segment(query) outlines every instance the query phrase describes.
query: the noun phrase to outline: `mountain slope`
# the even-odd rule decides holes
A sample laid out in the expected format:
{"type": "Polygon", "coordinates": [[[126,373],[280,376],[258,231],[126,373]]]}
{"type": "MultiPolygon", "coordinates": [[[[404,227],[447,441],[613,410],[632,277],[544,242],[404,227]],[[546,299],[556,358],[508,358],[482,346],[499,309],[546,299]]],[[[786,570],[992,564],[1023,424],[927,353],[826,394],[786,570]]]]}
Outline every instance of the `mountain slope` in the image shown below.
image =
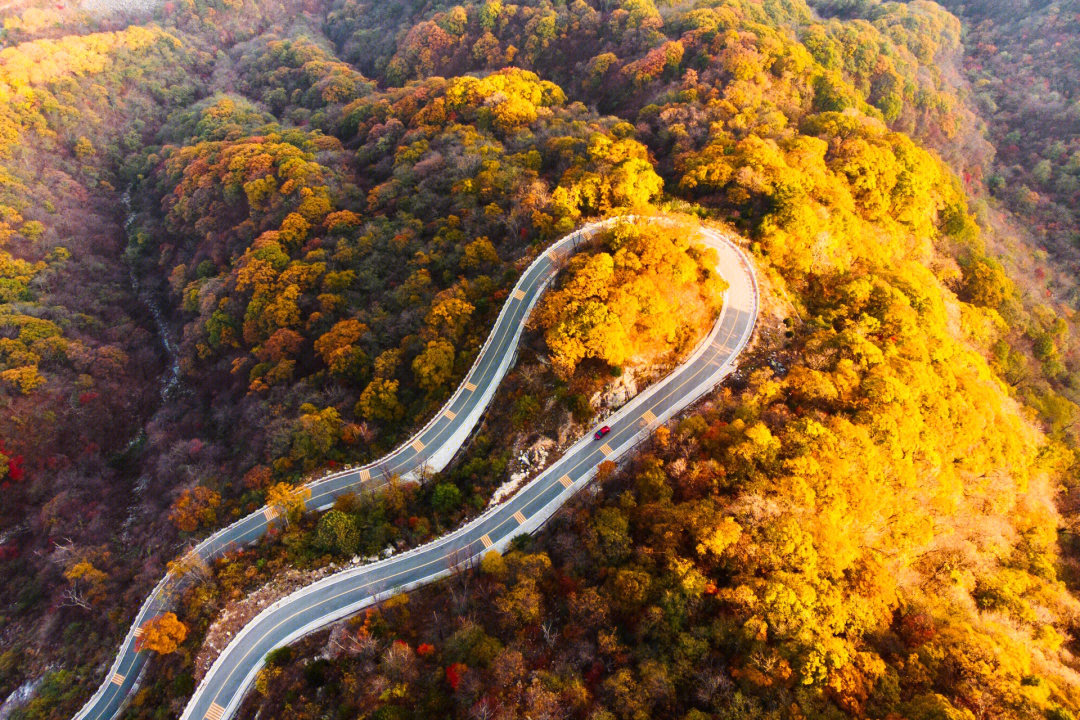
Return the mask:
{"type": "MultiPolygon", "coordinates": [[[[187,542],[262,503],[270,486],[328,466],[377,456],[435,410],[467,366],[524,257],[582,220],[636,205],[664,206],[734,224],[768,273],[773,317],[761,355],[707,409],[656,437],[654,450],[544,536],[441,606],[443,587],[410,600],[454,621],[423,629],[398,609],[372,616],[348,653],[308,671],[292,665],[261,684],[264,715],[318,715],[333,704],[390,717],[413,713],[656,716],[1068,717],[1076,708],[1072,547],[1055,503],[1075,483],[1076,371],[1066,294],[1009,271],[1033,260],[1023,243],[999,263],[979,227],[1000,210],[980,197],[978,168],[987,162],[964,84],[952,73],[962,25],[936,4],[725,0],[672,6],[644,1],[547,3],[341,3],[166,3],[150,18],[104,19],[96,30],[75,14],[51,26],[22,7],[5,29],[3,122],[6,275],[2,436],[9,488],[3,510],[4,641],[0,693],[59,665],[22,717],[62,717],[89,692],[143,594],[187,542]],[[122,263],[129,262],[179,344],[181,389],[158,407],[160,354],[122,263]],[[395,638],[432,649],[399,666],[395,638]],[[130,184],[135,215],[125,238],[120,193],[130,184]],[[143,487],[132,507],[119,499],[143,487]]],[[[189,605],[192,628],[253,581],[290,562],[325,563],[302,538],[318,524],[312,517],[282,538],[223,564],[189,605]]],[[[509,437],[484,435],[454,476],[460,502],[483,504],[511,452],[534,431],[526,401],[509,437]]],[[[189,692],[196,633],[177,653],[154,663],[132,716],[166,712],[189,692]]],[[[420,493],[371,525],[411,544],[453,523],[420,493]]],[[[555,412],[591,417],[585,382],[551,388],[555,412]]],[[[1069,184],[1052,164],[1046,196],[1069,184]]]]}

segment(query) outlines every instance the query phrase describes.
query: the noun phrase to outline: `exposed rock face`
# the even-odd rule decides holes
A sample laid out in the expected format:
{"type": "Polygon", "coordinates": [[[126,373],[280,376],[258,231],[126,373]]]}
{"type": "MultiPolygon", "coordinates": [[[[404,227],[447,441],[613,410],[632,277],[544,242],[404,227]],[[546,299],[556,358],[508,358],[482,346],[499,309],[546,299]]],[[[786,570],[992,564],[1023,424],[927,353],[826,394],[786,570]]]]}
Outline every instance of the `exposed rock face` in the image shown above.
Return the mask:
{"type": "Polygon", "coordinates": [[[594,394],[590,399],[591,406],[599,410],[616,410],[638,394],[638,387],[636,373],[630,369],[624,369],[622,374],[602,390],[594,394]]]}
{"type": "Polygon", "coordinates": [[[203,645],[195,661],[195,681],[201,680],[221,652],[228,644],[232,637],[265,608],[294,591],[328,575],[346,565],[353,565],[373,560],[369,558],[354,557],[349,564],[334,563],[312,571],[288,570],[278,575],[261,587],[242,598],[228,603],[209,628],[203,645]]]}
{"type": "Polygon", "coordinates": [[[513,495],[518,489],[541,469],[547,465],[548,457],[551,451],[557,449],[558,445],[554,439],[541,435],[528,447],[524,449],[516,459],[515,465],[518,469],[510,474],[507,481],[495,491],[489,504],[498,504],[513,495]]]}
{"type": "Polygon", "coordinates": [[[571,413],[564,408],[560,408],[560,415],[557,427],[557,442],[558,446],[563,447],[567,446],[575,437],[575,430],[579,427],[575,422],[571,413]]]}
{"type": "Polygon", "coordinates": [[[540,436],[526,451],[526,455],[531,463],[534,467],[545,466],[549,452],[556,447],[556,441],[546,436],[540,436]]]}

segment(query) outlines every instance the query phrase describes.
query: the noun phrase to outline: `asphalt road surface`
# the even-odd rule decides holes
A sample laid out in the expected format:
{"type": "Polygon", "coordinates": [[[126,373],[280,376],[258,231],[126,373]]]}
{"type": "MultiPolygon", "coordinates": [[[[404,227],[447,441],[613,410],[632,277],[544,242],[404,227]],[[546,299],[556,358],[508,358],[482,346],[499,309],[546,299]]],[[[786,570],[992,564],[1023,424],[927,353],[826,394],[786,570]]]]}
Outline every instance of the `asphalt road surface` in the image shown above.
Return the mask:
{"type": "MultiPolygon", "coordinates": [[[[519,492],[453,533],[406,553],[329,576],[273,604],[245,626],[219,656],[189,702],[182,717],[193,720],[220,720],[234,713],[269,651],[394,594],[436,580],[471,562],[490,549],[502,550],[517,534],[534,531],[592,477],[600,461],[617,459],[669,418],[711,390],[733,369],[733,362],[752,334],[758,310],[757,284],[750,263],[730,238],[716,231],[704,230],[700,239],[718,250],[718,271],[729,284],[721,314],[711,332],[686,362],[606,420],[612,431],[599,442],[588,435],[519,492]]],[[[438,470],[447,465],[479,420],[513,359],[525,319],[568,255],[598,229],[619,219],[588,225],[553,244],[526,269],[512,291],[466,379],[436,416],[404,445],[370,465],[339,472],[310,484],[309,508],[326,508],[342,493],[382,486],[393,476],[410,477],[425,469],[438,470]]],[[[116,717],[134,688],[149,653],[134,651],[140,624],[169,608],[176,593],[176,580],[166,576],[146,599],[102,685],[75,719],[106,720],[116,717]]],[[[194,550],[206,560],[259,539],[276,519],[273,509],[264,508],[209,537],[194,550]]]]}

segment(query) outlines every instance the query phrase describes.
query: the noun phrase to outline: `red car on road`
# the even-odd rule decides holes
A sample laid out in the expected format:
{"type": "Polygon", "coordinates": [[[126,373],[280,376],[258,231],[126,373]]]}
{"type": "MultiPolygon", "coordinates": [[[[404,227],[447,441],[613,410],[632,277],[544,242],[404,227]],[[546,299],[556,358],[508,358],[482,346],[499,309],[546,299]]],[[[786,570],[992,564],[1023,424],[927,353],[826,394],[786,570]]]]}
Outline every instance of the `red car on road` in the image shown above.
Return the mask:
{"type": "Polygon", "coordinates": [[[600,440],[609,433],[611,429],[609,426],[605,425],[599,429],[594,433],[594,440],[600,440]]]}

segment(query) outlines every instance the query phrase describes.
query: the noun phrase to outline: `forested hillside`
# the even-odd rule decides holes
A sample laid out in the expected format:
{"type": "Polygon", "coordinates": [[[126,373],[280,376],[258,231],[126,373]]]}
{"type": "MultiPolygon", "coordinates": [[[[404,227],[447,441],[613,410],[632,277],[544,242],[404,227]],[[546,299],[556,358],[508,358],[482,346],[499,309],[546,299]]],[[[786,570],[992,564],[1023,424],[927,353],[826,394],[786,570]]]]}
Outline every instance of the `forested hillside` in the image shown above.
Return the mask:
{"type": "MultiPolygon", "coordinates": [[[[135,27],[66,39],[29,41],[0,51],[0,260],[3,279],[0,283],[0,377],[2,381],[0,538],[3,650],[0,659],[5,690],[36,674],[33,646],[44,648],[46,664],[64,644],[58,638],[67,631],[72,645],[81,634],[89,642],[86,650],[104,660],[112,634],[98,632],[105,612],[124,600],[125,584],[137,567],[133,557],[121,558],[118,549],[143,533],[135,523],[126,526],[145,421],[159,403],[159,376],[167,365],[146,310],[134,292],[123,257],[125,246],[117,165],[125,155],[142,146],[145,135],[165,118],[164,103],[191,97],[194,89],[186,74],[201,67],[199,55],[161,27],[135,27]]],[[[127,601],[137,601],[142,589],[132,586],[127,601]]]]}
{"type": "MultiPolygon", "coordinates": [[[[948,142],[958,98],[944,81],[930,83],[937,53],[958,52],[959,24],[929,4],[872,6],[873,21],[813,23],[807,7],[735,5],[655,14],[640,3],[606,14],[583,5],[547,10],[489,4],[404,20],[396,43],[356,61],[368,74],[395,82],[415,74],[481,69],[491,56],[516,47],[514,63],[552,68],[552,75],[614,113],[634,118],[669,191],[734,221],[758,242],[759,256],[790,293],[789,338],[773,340],[782,362],[747,376],[745,385],[717,397],[711,409],[657,436],[652,453],[606,482],[600,504],[586,503],[536,543],[501,559],[486,560],[476,585],[450,592],[419,592],[405,604],[357,620],[309,650],[332,655],[274,671],[250,711],[313,713],[336,704],[381,717],[459,716],[522,717],[1069,717],[1077,701],[1066,636],[1077,606],[1060,582],[1053,494],[1070,473],[1071,455],[1028,427],[986,362],[1026,366],[1027,335],[1055,316],[1026,312],[1010,281],[983,249],[957,179],[897,129],[933,146],[948,142]],[[461,619],[448,627],[425,622],[432,614],[461,619]],[[590,86],[586,69],[604,68],[590,86]],[[895,74],[898,92],[882,92],[895,74]]],[[[363,26],[379,9],[341,9],[362,25],[345,39],[344,51],[373,45],[363,26]]],[[[1046,355],[1067,341],[1063,326],[1050,336],[1046,355]]]]}
{"type": "Polygon", "coordinates": [[[1077,218],[1077,204],[1080,188],[1080,146],[1076,143],[1080,125],[1080,109],[1076,72],[1080,60],[1076,24],[1080,19],[1080,4],[1073,2],[1037,3],[998,3],[987,1],[947,3],[970,22],[966,40],[970,52],[966,64],[979,110],[990,121],[990,136],[996,149],[995,173],[988,179],[989,190],[1019,216],[1032,218],[1035,238],[1076,263],[1076,249],[1080,241],[1080,222],[1077,218]]]}
{"type": "MultiPolygon", "coordinates": [[[[685,418],[660,430],[634,462],[602,470],[599,488],[505,557],[489,556],[477,571],[400,599],[276,656],[241,713],[248,717],[705,718],[1073,718],[1080,708],[1074,635],[1080,618],[1074,512],[1080,383],[1073,287],[1012,276],[998,217],[1036,230],[1012,245],[1065,274],[1072,227],[1070,50],[1078,40],[1067,2],[1018,13],[968,2],[960,19],[932,2],[766,0],[501,2],[183,0],[141,14],[102,16],[63,6],[5,7],[0,56],[0,382],[0,639],[0,695],[44,678],[13,718],[67,718],[92,693],[143,596],[185,546],[315,472],[381,456],[432,415],[466,373],[518,274],[545,244],[590,219],[628,211],[686,213],[742,232],[769,297],[756,350],[732,381],[685,418]],[[1025,67],[1040,67],[1055,120],[1047,121],[1033,77],[1011,72],[1001,36],[1028,32],[1025,67]]],[[[719,281],[682,234],[636,230],[606,236],[599,250],[573,261],[533,316],[534,341],[466,455],[429,488],[349,501],[209,570],[178,611],[193,632],[151,667],[130,716],[173,717],[193,689],[199,643],[221,608],[290,566],[313,567],[427,539],[483,506],[509,473],[511,450],[584,428],[625,365],[662,364],[689,347],[718,308],[719,281]]]]}

